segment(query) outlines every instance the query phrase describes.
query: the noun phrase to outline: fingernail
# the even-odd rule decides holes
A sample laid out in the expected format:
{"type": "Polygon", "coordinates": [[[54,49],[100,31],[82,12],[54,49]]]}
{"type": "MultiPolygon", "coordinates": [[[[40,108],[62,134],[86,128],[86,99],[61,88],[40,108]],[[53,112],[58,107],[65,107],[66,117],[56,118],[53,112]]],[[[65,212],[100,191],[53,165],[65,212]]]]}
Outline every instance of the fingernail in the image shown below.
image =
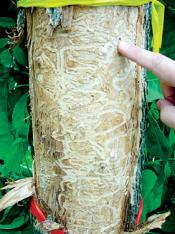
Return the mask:
{"type": "Polygon", "coordinates": [[[121,40],[119,40],[118,44],[118,48],[117,46],[119,53],[120,51],[124,51],[128,50],[128,49],[131,45],[128,43],[121,40]]]}

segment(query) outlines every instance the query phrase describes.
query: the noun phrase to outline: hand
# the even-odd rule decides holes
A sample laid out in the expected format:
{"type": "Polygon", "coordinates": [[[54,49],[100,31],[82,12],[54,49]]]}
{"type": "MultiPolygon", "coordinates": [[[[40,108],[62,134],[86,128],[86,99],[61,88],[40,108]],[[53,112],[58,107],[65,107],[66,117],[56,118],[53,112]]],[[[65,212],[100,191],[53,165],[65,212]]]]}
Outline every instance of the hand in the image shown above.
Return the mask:
{"type": "Polygon", "coordinates": [[[118,52],[122,55],[135,62],[139,65],[146,68],[147,69],[155,74],[160,79],[161,83],[162,91],[163,91],[164,99],[157,102],[157,105],[160,111],[160,117],[162,121],[163,122],[168,126],[172,128],[175,128],[175,77],[175,61],[172,60],[160,54],[151,52],[140,48],[134,45],[132,45],[122,41],[120,41],[118,45],[118,52]]]}

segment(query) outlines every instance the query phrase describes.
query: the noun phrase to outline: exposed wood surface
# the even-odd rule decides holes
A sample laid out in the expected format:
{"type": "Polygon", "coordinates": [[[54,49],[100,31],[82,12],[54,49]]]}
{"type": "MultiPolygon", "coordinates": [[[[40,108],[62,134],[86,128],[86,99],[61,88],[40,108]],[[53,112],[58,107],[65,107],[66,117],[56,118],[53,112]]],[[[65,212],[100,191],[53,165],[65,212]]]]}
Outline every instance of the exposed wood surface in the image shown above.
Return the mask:
{"type": "Polygon", "coordinates": [[[132,192],[132,185],[135,178],[139,148],[141,112],[142,85],[143,71],[133,63],[125,59],[116,52],[117,44],[119,38],[143,47],[144,41],[143,19],[144,15],[143,8],[133,7],[84,7],[74,6],[72,13],[71,28],[67,31],[58,26],[50,36],[49,32],[48,17],[43,9],[35,9],[32,15],[28,15],[30,77],[30,89],[35,151],[35,179],[37,196],[44,209],[53,214],[54,219],[74,234],[122,233],[125,213],[126,200],[132,192]]]}

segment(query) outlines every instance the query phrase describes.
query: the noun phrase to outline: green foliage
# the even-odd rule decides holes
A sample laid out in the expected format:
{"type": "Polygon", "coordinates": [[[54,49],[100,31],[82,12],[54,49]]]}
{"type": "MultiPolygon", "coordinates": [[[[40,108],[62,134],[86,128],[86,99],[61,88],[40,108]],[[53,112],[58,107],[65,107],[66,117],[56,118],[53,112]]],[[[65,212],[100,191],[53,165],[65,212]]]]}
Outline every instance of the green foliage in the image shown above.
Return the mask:
{"type": "Polygon", "coordinates": [[[1,65],[3,65],[5,67],[10,68],[12,65],[13,60],[12,62],[12,56],[9,50],[10,49],[6,49],[4,50],[0,53],[0,61],[1,65]]]}
{"type": "MultiPolygon", "coordinates": [[[[8,180],[16,180],[24,177],[31,176],[31,167],[32,163],[31,148],[33,147],[29,142],[30,138],[30,121],[28,101],[29,101],[28,88],[28,82],[27,57],[24,42],[19,40],[19,44],[9,38],[6,32],[8,29],[8,33],[13,36],[16,29],[16,20],[9,17],[0,17],[0,30],[2,38],[0,40],[0,187],[3,187],[8,180]]],[[[28,200],[26,200],[17,205],[8,208],[0,213],[0,233],[3,234],[11,233],[18,234],[33,234],[32,226],[30,223],[28,204],[28,200]]],[[[2,197],[5,191],[0,191],[0,197],[2,197]]]]}
{"type": "Polygon", "coordinates": [[[10,175],[11,172],[18,172],[20,169],[20,164],[24,157],[28,147],[28,137],[30,124],[30,120],[28,111],[27,106],[28,94],[26,93],[21,96],[13,105],[12,115],[10,117],[7,109],[8,103],[8,83],[9,73],[6,74],[6,79],[1,82],[0,91],[0,125],[1,129],[0,134],[0,158],[3,163],[0,169],[1,175],[4,176],[10,175]]]}
{"type": "Polygon", "coordinates": [[[151,72],[147,72],[147,76],[148,90],[147,101],[149,102],[153,102],[154,100],[163,98],[163,96],[160,86],[160,82],[158,78],[154,76],[151,72]]]}
{"type": "Polygon", "coordinates": [[[1,212],[0,221],[0,233],[12,233],[27,234],[31,234],[33,233],[32,229],[32,225],[28,225],[29,221],[29,217],[28,208],[25,203],[23,206],[18,206],[16,205],[12,207],[7,208],[2,214],[1,212]]]}
{"type": "Polygon", "coordinates": [[[1,220],[0,221],[0,229],[5,230],[17,229],[17,228],[21,227],[21,226],[26,224],[29,219],[29,215],[27,212],[27,215],[25,209],[22,208],[24,207],[16,206],[12,206],[14,207],[7,208],[4,213],[1,220]]]}
{"type": "Polygon", "coordinates": [[[14,19],[7,17],[0,17],[0,27],[3,28],[11,28],[16,27],[16,21],[14,19]]]}
{"type": "Polygon", "coordinates": [[[168,218],[166,222],[162,225],[162,231],[166,232],[167,233],[174,233],[175,231],[175,207],[172,207],[171,210],[172,215],[169,217],[168,218]]]}
{"type": "Polygon", "coordinates": [[[143,180],[142,184],[143,188],[142,194],[144,202],[144,206],[142,216],[142,221],[145,222],[147,213],[151,212],[158,208],[161,204],[161,199],[163,190],[163,186],[161,184],[157,189],[156,183],[158,179],[156,174],[155,174],[153,170],[148,169],[144,171],[143,176],[143,180]],[[154,198],[154,199],[151,198],[155,197],[154,198]]]}
{"type": "MultiPolygon", "coordinates": [[[[152,73],[148,72],[148,94],[147,98],[148,106],[147,118],[146,141],[146,148],[145,169],[143,173],[142,187],[143,207],[142,222],[146,221],[147,218],[152,214],[164,212],[171,209],[171,215],[163,225],[161,230],[155,230],[149,233],[175,233],[175,203],[174,205],[175,197],[175,191],[174,187],[175,181],[175,131],[166,127],[161,123],[158,110],[156,106],[156,100],[163,98],[163,96],[160,87],[160,83],[158,79],[152,73]]],[[[161,53],[175,60],[175,12],[171,10],[166,9],[165,24],[164,34],[163,41],[163,45],[161,53]]]]}
{"type": "Polygon", "coordinates": [[[164,134],[163,129],[162,131],[158,123],[158,122],[153,115],[153,114],[150,109],[147,115],[148,129],[147,127],[146,141],[148,157],[150,158],[160,159],[164,161],[167,161],[169,157],[170,157],[172,153],[172,149],[170,144],[168,140],[164,134]]]}
{"type": "Polygon", "coordinates": [[[0,41],[0,49],[1,49],[5,48],[8,43],[8,38],[1,38],[0,41]]]}
{"type": "Polygon", "coordinates": [[[30,123],[30,118],[27,107],[28,94],[26,93],[23,95],[22,95],[16,104],[13,111],[12,118],[12,128],[15,133],[15,138],[25,138],[27,141],[26,137],[27,139],[29,131],[30,123]]]}
{"type": "Polygon", "coordinates": [[[28,64],[28,63],[27,59],[26,54],[23,48],[21,48],[18,44],[13,50],[14,57],[17,62],[18,63],[23,66],[27,66],[28,64]]]}

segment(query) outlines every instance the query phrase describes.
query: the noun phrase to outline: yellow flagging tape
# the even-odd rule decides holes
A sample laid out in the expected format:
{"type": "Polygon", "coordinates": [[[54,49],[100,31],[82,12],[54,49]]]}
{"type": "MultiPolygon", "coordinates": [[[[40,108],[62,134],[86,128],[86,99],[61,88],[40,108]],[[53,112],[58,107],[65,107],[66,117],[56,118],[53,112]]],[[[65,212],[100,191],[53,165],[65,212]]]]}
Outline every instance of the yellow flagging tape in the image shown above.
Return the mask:
{"type": "Polygon", "coordinates": [[[53,7],[59,7],[71,5],[81,5],[102,6],[116,5],[123,6],[140,6],[147,3],[152,3],[152,19],[153,39],[153,51],[158,53],[160,49],[162,44],[163,29],[164,23],[164,5],[157,0],[18,0],[18,7],[44,7],[48,8],[53,7]]]}

